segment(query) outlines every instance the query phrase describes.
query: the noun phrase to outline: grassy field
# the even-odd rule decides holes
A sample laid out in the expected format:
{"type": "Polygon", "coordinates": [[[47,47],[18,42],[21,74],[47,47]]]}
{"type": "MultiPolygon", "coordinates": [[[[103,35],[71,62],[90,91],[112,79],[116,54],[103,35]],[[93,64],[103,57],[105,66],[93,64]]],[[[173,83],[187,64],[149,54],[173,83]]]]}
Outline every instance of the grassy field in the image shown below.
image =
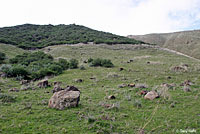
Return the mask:
{"type": "Polygon", "coordinates": [[[200,63],[185,57],[162,51],[150,48],[140,47],[129,45],[83,45],[71,46],[61,45],[59,46],[51,46],[42,50],[50,54],[55,58],[64,58],[69,59],[74,58],[79,59],[79,64],[85,66],[86,70],[74,69],[68,70],[58,76],[49,79],[50,82],[58,81],[62,81],[62,87],[69,85],[73,85],[79,88],[81,92],[81,98],[79,107],[68,109],[61,111],[48,108],[48,101],[52,95],[51,91],[53,87],[42,89],[14,92],[7,91],[13,87],[21,88],[20,82],[10,79],[0,78],[0,90],[5,94],[15,97],[16,102],[10,103],[0,103],[0,134],[32,133],[37,134],[80,134],[143,134],[142,131],[146,134],[166,134],[181,133],[182,130],[194,130],[200,134],[200,74],[200,63]],[[139,93],[142,89],[134,87],[119,88],[118,86],[122,84],[128,84],[130,83],[138,84],[147,86],[148,91],[155,89],[159,91],[164,89],[159,86],[163,83],[176,84],[176,86],[165,90],[163,96],[152,101],[144,99],[139,93]],[[90,58],[102,58],[111,59],[115,66],[114,68],[90,67],[84,61],[90,58]],[[184,92],[180,84],[186,80],[192,81],[191,92],[184,92]],[[171,69],[175,66],[179,66],[187,63],[188,66],[186,70],[176,72],[171,69]],[[111,100],[106,99],[110,95],[115,95],[117,99],[111,100]],[[74,81],[76,79],[83,79],[83,83],[78,83],[74,81]],[[113,108],[106,108],[105,105],[113,105],[113,108]],[[124,68],[124,71],[119,71],[119,68],[124,68]],[[126,63],[132,60],[132,62],[126,63]]]}
{"type": "Polygon", "coordinates": [[[26,52],[22,49],[14,46],[13,45],[3,44],[0,43],[0,52],[5,53],[7,57],[8,58],[12,58],[16,56],[16,55],[23,54],[23,52],[26,52]]]}

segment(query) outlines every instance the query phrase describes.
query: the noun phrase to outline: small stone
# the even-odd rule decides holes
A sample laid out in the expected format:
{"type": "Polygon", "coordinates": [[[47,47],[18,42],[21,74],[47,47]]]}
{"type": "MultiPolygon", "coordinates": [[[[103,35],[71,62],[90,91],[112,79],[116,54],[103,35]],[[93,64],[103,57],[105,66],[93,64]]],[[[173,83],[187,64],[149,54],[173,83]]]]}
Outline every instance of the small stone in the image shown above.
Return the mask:
{"type": "Polygon", "coordinates": [[[126,84],[122,84],[117,87],[119,88],[124,88],[128,86],[126,84]]]}
{"type": "Polygon", "coordinates": [[[154,91],[151,91],[147,93],[144,97],[144,99],[153,100],[154,100],[154,99],[159,97],[158,93],[154,91]]]}
{"type": "Polygon", "coordinates": [[[108,96],[108,98],[109,100],[114,99],[115,99],[117,98],[113,95],[112,95],[108,96]]]}
{"type": "Polygon", "coordinates": [[[81,79],[75,79],[74,81],[78,83],[80,83],[84,81],[81,79]]]}
{"type": "Polygon", "coordinates": [[[129,87],[135,87],[135,84],[131,83],[132,84],[128,84],[129,87]]]}

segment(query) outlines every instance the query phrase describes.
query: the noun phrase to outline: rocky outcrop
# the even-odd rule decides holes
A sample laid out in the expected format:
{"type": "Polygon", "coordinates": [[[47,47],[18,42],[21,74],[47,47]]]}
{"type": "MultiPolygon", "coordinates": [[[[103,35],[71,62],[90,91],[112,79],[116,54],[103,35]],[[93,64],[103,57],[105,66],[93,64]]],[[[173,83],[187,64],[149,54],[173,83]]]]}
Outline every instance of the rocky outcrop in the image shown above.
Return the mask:
{"type": "Polygon", "coordinates": [[[77,107],[79,103],[80,99],[80,92],[76,87],[72,86],[69,86],[63,90],[59,91],[54,93],[52,97],[50,98],[48,106],[51,108],[56,108],[54,109],[62,110],[66,108],[75,107],[77,107]]]}

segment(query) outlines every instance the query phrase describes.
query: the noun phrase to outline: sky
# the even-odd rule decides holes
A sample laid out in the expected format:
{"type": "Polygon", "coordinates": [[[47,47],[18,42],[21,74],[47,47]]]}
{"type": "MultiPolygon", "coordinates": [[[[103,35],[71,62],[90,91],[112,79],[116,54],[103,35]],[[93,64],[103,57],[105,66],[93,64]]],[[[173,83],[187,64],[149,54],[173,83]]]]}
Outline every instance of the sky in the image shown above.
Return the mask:
{"type": "Polygon", "coordinates": [[[60,24],[72,24],[83,25],[96,30],[108,32],[124,36],[131,35],[138,35],[154,33],[163,33],[179,31],[200,29],[200,0],[0,0],[0,27],[19,25],[27,23],[36,24],[51,24],[55,25],[60,24]]]}

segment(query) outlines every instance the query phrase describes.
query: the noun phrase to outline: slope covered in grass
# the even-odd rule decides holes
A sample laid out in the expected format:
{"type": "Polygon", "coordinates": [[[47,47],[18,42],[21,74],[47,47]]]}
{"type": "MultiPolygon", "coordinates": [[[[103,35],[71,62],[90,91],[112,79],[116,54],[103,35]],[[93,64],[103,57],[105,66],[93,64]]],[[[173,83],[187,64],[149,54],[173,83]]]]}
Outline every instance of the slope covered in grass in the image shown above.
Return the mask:
{"type": "Polygon", "coordinates": [[[99,43],[114,44],[137,44],[142,42],[138,41],[121,36],[116,35],[109,33],[98,31],[82,26],[73,24],[69,25],[39,25],[25,24],[23,25],[8,27],[0,28],[0,42],[8,44],[12,44],[17,46],[18,47],[27,49],[34,48],[41,48],[47,46],[61,44],[69,44],[84,43],[93,42],[99,44],[99,43]]]}
{"type": "Polygon", "coordinates": [[[143,41],[148,43],[160,45],[162,47],[168,48],[172,50],[174,50],[193,57],[196,58],[200,59],[200,52],[199,54],[200,48],[200,30],[196,30],[192,31],[187,31],[171,33],[161,34],[153,34],[133,36],[129,36],[130,38],[134,38],[134,39],[143,41]]]}
{"type": "Polygon", "coordinates": [[[16,55],[23,54],[25,51],[22,49],[12,45],[6,44],[4,44],[0,43],[0,52],[5,53],[7,58],[12,58],[16,56],[16,55]]]}
{"type": "Polygon", "coordinates": [[[115,45],[117,46],[100,45],[68,46],[65,45],[61,46],[53,46],[42,49],[57,59],[61,57],[66,59],[77,58],[80,64],[85,67],[85,70],[75,69],[68,70],[58,76],[49,79],[50,82],[58,81],[62,82],[62,87],[69,85],[73,85],[79,88],[81,92],[80,105],[76,108],[67,109],[62,111],[48,108],[48,101],[52,95],[51,91],[53,87],[16,92],[9,92],[8,90],[13,87],[21,88],[19,82],[8,79],[4,79],[0,78],[0,86],[2,93],[16,98],[16,101],[11,103],[0,103],[0,133],[12,134],[15,133],[35,133],[58,134],[65,133],[74,134],[78,133],[85,134],[105,134],[118,133],[135,134],[142,130],[146,133],[157,134],[170,134],[179,132],[182,130],[195,130],[198,134],[200,131],[200,113],[199,109],[200,95],[200,78],[199,74],[200,64],[195,61],[188,58],[171,53],[150,48],[143,48],[130,45],[115,45]],[[115,66],[114,68],[90,67],[84,61],[90,58],[106,58],[111,60],[115,66]],[[141,89],[149,91],[154,89],[160,91],[164,91],[162,96],[152,101],[144,99],[140,94],[141,89]],[[186,80],[189,80],[194,84],[190,86],[192,92],[184,92],[180,84],[186,80]],[[148,87],[144,89],[133,87],[129,87],[119,88],[119,85],[131,83],[148,87]],[[173,66],[179,66],[187,63],[188,67],[182,71],[172,71],[173,66]],[[175,86],[165,90],[160,87],[161,83],[175,84],[175,86]],[[110,95],[114,95],[117,99],[109,100],[106,98],[110,95]],[[74,79],[82,79],[84,82],[77,83],[74,79]],[[121,72],[119,68],[125,68],[121,72]],[[111,105],[112,107],[107,107],[104,105],[111,105]]]}

